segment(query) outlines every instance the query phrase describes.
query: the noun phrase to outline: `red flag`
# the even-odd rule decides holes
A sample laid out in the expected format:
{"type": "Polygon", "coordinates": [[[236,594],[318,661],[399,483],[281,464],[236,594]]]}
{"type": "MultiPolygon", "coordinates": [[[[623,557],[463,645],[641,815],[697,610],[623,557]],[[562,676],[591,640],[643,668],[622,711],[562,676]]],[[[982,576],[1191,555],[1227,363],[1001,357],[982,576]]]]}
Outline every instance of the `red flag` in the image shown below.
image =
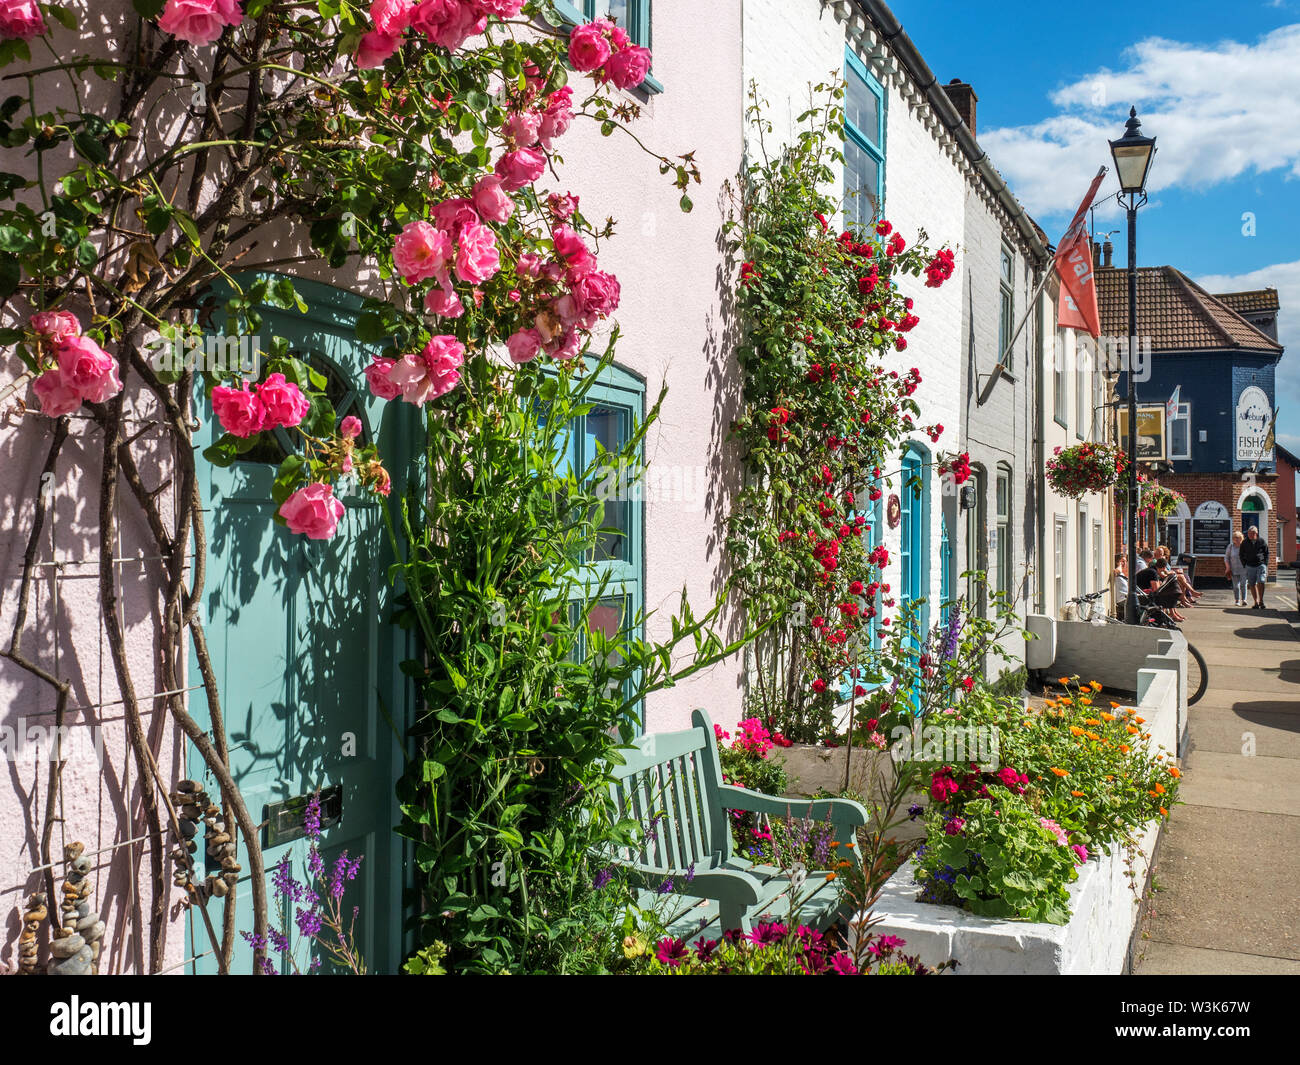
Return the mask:
{"type": "Polygon", "coordinates": [[[1103,166],[1095,177],[1058,247],[1054,264],[1062,283],[1061,296],[1058,308],[1058,326],[1085,329],[1095,339],[1100,335],[1100,324],[1097,304],[1090,242],[1085,219],[1105,173],[1103,166]]]}

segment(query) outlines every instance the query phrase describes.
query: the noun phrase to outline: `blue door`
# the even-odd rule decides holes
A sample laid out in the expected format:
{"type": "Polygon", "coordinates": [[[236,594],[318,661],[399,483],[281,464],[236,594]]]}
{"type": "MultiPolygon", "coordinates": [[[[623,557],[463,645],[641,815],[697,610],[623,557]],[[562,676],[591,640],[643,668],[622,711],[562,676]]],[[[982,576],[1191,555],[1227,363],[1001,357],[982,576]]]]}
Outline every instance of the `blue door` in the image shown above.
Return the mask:
{"type": "MultiPolygon", "coordinates": [[[[929,473],[922,454],[914,447],[907,452],[902,465],[900,540],[900,602],[904,606],[925,600],[929,592],[929,473]]],[[[922,636],[928,630],[928,603],[922,603],[916,615],[916,625],[922,636]]]]}
{"type": "MultiPolygon", "coordinates": [[[[277,924],[270,873],[286,855],[301,882],[308,844],[292,832],[301,816],[284,808],[320,789],[337,798],[336,820],[323,829],[322,846],[327,871],[341,851],[364,856],[359,876],[349,886],[343,902],[361,907],[356,926],[359,947],[372,972],[394,972],[400,956],[401,844],[391,829],[398,821],[394,784],[402,758],[394,730],[404,731],[408,701],[397,665],[410,654],[403,636],[385,619],[391,594],[385,571],[391,557],[380,505],[372,495],[342,491],[347,513],[332,541],[311,541],[273,523],[272,481],[281,458],[297,446],[290,432],[279,431],[226,469],[203,461],[200,450],[222,435],[206,401],[199,400],[198,476],[210,539],[202,611],[230,744],[232,771],[253,819],[263,823],[262,840],[272,927],[290,934],[292,914],[277,924]]],[[[353,335],[360,298],[326,286],[294,282],[312,309],[309,314],[264,308],[263,347],[273,335],[288,339],[291,349],[327,377],[338,418],[353,414],[363,421],[362,443],[377,436],[396,494],[401,493],[415,425],[413,407],[373,399],[361,375],[372,354],[353,335]]],[[[205,973],[217,970],[200,917],[191,916],[187,957],[201,955],[190,969],[205,973]]],[[[237,927],[252,931],[248,858],[241,842],[237,927]]],[[[187,770],[215,799],[220,791],[192,751],[187,770]]],[[[248,972],[251,950],[239,936],[233,972],[248,972]]],[[[194,693],[193,712],[202,725],[210,719],[202,690],[194,693]]],[[[214,925],[221,930],[220,902],[209,903],[214,925]]],[[[282,971],[286,959],[271,953],[269,959],[282,971]]]]}

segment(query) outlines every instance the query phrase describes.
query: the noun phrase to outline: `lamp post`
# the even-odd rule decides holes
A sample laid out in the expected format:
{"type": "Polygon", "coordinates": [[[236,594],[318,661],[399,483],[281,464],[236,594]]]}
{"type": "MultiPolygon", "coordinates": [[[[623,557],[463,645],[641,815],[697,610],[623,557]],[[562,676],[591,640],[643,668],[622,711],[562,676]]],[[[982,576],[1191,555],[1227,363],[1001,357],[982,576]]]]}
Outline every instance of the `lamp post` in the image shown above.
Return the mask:
{"type": "Polygon", "coordinates": [[[1136,591],[1137,559],[1136,523],[1138,499],[1137,492],[1137,401],[1133,370],[1138,339],[1136,318],[1137,292],[1136,220],[1138,208],[1146,203],[1145,183],[1155,148],[1155,137],[1142,137],[1136,108],[1132,106],[1123,137],[1109,143],[1121,191],[1118,199],[1126,207],[1128,228],[1128,331],[1126,376],[1128,388],[1128,457],[1129,461],[1127,511],[1128,549],[1128,594],[1124,618],[1130,625],[1138,622],[1136,591]]]}

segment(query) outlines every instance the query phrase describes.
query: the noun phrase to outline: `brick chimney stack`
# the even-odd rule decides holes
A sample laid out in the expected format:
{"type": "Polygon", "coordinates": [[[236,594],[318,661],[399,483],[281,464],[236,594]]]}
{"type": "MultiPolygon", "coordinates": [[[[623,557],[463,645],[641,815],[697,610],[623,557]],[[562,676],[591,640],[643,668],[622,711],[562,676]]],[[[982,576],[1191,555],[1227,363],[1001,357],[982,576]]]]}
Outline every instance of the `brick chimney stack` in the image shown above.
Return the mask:
{"type": "Polygon", "coordinates": [[[973,138],[977,135],[976,126],[976,106],[978,98],[971,85],[965,83],[955,77],[943,88],[970,131],[973,138]]]}

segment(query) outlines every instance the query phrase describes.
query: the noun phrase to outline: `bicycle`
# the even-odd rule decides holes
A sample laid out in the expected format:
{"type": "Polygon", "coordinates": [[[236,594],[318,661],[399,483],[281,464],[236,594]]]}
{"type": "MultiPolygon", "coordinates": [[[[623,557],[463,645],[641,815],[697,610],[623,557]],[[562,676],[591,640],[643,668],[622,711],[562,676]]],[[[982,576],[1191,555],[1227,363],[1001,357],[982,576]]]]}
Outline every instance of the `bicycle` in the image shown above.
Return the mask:
{"type": "MultiPolygon", "coordinates": [[[[1203,697],[1208,687],[1209,670],[1203,655],[1188,641],[1187,679],[1189,692],[1188,705],[1193,705],[1203,697]]],[[[1126,624],[1122,619],[1110,615],[1098,602],[1108,593],[1104,590],[1069,599],[1069,603],[1075,606],[1080,621],[1121,625],[1126,624]]],[[[1157,605],[1146,594],[1138,591],[1139,624],[1182,630],[1179,626],[1157,605]]]]}

